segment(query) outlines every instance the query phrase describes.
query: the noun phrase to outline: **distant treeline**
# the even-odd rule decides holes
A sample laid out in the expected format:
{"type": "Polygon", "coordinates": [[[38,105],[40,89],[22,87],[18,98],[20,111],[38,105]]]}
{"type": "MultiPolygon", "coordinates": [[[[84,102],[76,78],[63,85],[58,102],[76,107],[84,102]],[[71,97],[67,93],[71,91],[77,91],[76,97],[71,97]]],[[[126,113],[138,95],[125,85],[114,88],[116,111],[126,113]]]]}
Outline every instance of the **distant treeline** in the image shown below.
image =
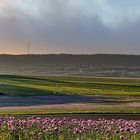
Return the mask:
{"type": "Polygon", "coordinates": [[[101,65],[114,66],[132,66],[130,67],[140,66],[140,55],[122,55],[108,54],[104,54],[86,55],[80,55],[62,54],[49,54],[47,55],[0,55],[0,64],[19,64],[66,64],[91,65],[97,66],[101,65]]]}

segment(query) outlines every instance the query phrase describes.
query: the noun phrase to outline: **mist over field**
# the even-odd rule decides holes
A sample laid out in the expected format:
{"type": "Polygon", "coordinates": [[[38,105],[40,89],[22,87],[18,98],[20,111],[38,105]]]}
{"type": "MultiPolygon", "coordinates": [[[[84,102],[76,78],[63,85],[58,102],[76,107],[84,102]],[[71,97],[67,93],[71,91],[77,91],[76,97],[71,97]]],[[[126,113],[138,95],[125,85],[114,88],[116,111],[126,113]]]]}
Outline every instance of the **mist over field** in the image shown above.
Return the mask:
{"type": "Polygon", "coordinates": [[[48,55],[0,55],[0,74],[11,74],[36,75],[47,75],[68,76],[97,76],[101,77],[103,76],[108,77],[106,76],[115,77],[140,77],[140,56],[138,55],[109,55],[105,54],[89,55],[80,55],[60,54],[58,55],[52,54],[48,55]]]}

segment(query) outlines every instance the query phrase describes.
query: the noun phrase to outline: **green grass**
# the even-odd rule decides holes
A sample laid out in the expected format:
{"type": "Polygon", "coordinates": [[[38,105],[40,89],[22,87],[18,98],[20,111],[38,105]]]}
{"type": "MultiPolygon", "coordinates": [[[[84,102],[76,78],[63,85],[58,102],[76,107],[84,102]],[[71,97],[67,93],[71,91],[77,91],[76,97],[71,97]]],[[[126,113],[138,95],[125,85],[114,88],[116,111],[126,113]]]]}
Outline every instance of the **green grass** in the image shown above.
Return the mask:
{"type": "Polygon", "coordinates": [[[90,95],[94,95],[98,94],[107,95],[112,96],[110,95],[119,96],[140,96],[140,79],[120,78],[97,78],[77,77],[60,77],[50,76],[46,77],[24,76],[1,75],[0,76],[0,92],[7,95],[16,96],[40,95],[48,95],[53,94],[51,93],[55,91],[61,94],[61,93],[70,94],[90,95]]]}
{"type": "Polygon", "coordinates": [[[36,114],[40,115],[55,114],[70,114],[83,113],[88,114],[88,113],[92,114],[113,113],[113,114],[120,113],[130,113],[135,114],[140,113],[140,79],[122,78],[99,78],[77,77],[66,77],[46,76],[48,77],[34,76],[0,75],[0,92],[6,95],[15,96],[20,96],[43,95],[52,95],[54,91],[59,95],[64,94],[74,94],[88,96],[92,96],[103,95],[99,98],[106,98],[110,97],[116,100],[110,103],[106,102],[100,103],[71,103],[65,104],[49,105],[25,107],[8,107],[0,108],[0,115],[8,114],[17,115],[31,115],[36,114]]]}

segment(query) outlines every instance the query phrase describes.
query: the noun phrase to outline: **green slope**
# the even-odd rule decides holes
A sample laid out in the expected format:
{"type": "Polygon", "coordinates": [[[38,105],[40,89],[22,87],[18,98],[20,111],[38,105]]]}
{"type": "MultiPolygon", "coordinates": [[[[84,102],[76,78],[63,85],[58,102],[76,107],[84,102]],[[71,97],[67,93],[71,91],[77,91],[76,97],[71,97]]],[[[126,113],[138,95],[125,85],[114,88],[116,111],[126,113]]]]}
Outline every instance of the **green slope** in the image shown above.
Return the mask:
{"type": "Polygon", "coordinates": [[[140,79],[113,78],[98,78],[78,77],[49,77],[25,76],[4,75],[0,75],[0,93],[2,93],[6,95],[17,96],[39,95],[51,95],[54,91],[59,93],[60,94],[73,94],[88,95],[92,95],[94,96],[98,94],[99,95],[129,96],[139,96],[140,94],[140,79]]]}

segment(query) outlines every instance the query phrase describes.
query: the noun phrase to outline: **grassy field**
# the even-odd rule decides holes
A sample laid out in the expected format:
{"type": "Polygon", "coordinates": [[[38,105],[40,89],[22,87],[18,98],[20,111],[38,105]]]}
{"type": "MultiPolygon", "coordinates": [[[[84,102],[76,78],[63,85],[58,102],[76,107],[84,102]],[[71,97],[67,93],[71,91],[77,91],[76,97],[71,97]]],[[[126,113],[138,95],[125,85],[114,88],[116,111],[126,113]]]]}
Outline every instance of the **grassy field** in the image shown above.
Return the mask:
{"type": "Polygon", "coordinates": [[[49,95],[53,93],[54,92],[56,92],[60,94],[64,93],[65,94],[69,94],[90,95],[95,95],[99,94],[103,95],[126,96],[140,96],[140,79],[110,78],[97,78],[77,77],[39,77],[19,76],[1,75],[0,78],[0,93],[2,93],[6,95],[17,96],[39,95],[49,95]]]}
{"type": "Polygon", "coordinates": [[[37,106],[13,107],[8,107],[0,108],[0,115],[55,115],[74,114],[110,114],[140,114],[140,104],[138,103],[134,103],[116,104],[102,104],[88,103],[82,104],[78,103],[76,104],[63,104],[47,105],[37,106]]]}
{"type": "MultiPolygon", "coordinates": [[[[9,106],[4,106],[0,107],[0,113],[1,115],[5,114],[30,115],[36,114],[40,115],[51,114],[63,114],[88,113],[131,113],[135,114],[136,113],[140,113],[140,79],[120,78],[99,78],[77,77],[60,77],[50,76],[46,77],[28,76],[20,76],[4,75],[0,75],[0,94],[1,92],[0,98],[2,98],[3,94],[7,96],[12,96],[12,100],[8,100],[9,106]],[[33,96],[42,96],[47,95],[51,97],[52,95],[52,105],[51,102],[47,104],[40,104],[37,102],[38,104],[24,106],[24,104],[28,102],[32,103],[36,98],[33,96]],[[64,97],[66,95],[68,95],[68,99],[72,97],[72,100],[70,100],[63,102],[64,99],[62,98],[62,101],[57,102],[53,100],[61,100],[61,97],[64,97]],[[16,106],[11,107],[11,105],[14,101],[15,105],[19,99],[19,102],[23,102],[21,106],[16,106]],[[89,97],[93,98],[93,102],[89,102],[89,97]],[[73,103],[73,98],[78,98],[80,100],[75,100],[73,103]],[[58,98],[54,98],[55,95],[58,98]],[[97,99],[100,102],[96,102],[97,99]],[[14,100],[15,97],[17,100],[14,100]]],[[[7,98],[1,99],[1,104],[5,104],[5,101],[7,98]]]]}

